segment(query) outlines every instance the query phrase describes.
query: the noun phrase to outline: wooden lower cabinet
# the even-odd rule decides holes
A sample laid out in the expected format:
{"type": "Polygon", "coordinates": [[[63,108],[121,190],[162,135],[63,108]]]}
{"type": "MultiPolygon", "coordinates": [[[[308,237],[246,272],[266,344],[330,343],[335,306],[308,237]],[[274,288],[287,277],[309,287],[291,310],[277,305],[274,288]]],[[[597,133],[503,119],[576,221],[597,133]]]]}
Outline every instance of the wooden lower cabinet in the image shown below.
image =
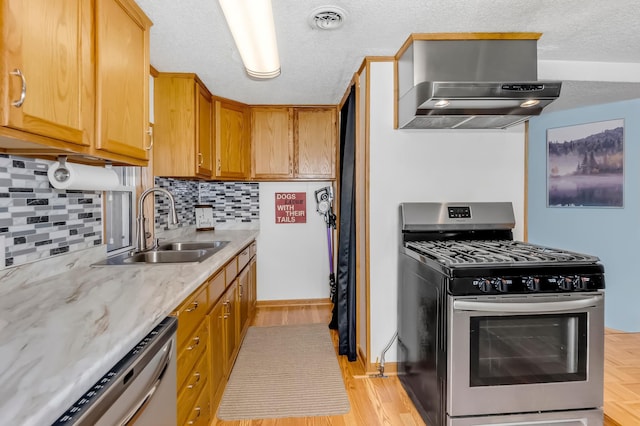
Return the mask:
{"type": "Polygon", "coordinates": [[[253,318],[255,312],[257,301],[257,257],[254,255],[251,260],[248,267],[249,269],[249,290],[248,288],[249,296],[249,318],[253,318]]]}
{"type": "Polygon", "coordinates": [[[251,294],[250,285],[250,267],[245,267],[238,276],[238,306],[237,311],[239,334],[244,335],[249,323],[249,302],[251,294]]]}
{"type": "Polygon", "coordinates": [[[208,281],[201,286],[174,311],[174,315],[178,317],[177,346],[177,409],[178,425],[192,425],[197,424],[208,425],[210,418],[210,400],[208,380],[209,372],[209,322],[207,318],[208,304],[208,281]]]}
{"type": "Polygon", "coordinates": [[[177,377],[178,425],[208,425],[214,417],[228,378],[234,364],[243,338],[254,313],[256,289],[256,261],[254,244],[247,247],[213,275],[178,307],[174,313],[178,318],[177,377]]]}
{"type": "Polygon", "coordinates": [[[228,288],[224,296],[227,311],[225,329],[225,360],[225,374],[227,377],[231,370],[240,345],[239,320],[236,309],[238,304],[238,281],[236,279],[228,288]]]}
{"type": "Polygon", "coordinates": [[[224,350],[226,338],[225,334],[226,316],[226,305],[222,299],[214,307],[209,315],[209,319],[210,325],[209,329],[210,337],[210,348],[209,352],[210,362],[210,373],[209,382],[210,392],[213,398],[214,403],[220,400],[224,386],[226,375],[225,368],[226,364],[225,359],[225,352],[224,350]]]}
{"type": "Polygon", "coordinates": [[[187,385],[193,369],[201,358],[207,353],[209,337],[209,322],[204,320],[200,327],[192,335],[188,342],[182,346],[178,346],[177,373],[177,385],[179,389],[187,385]]]}
{"type": "Polygon", "coordinates": [[[178,423],[187,426],[209,426],[211,422],[211,418],[214,413],[212,413],[211,396],[206,385],[205,387],[204,385],[196,402],[192,409],[188,411],[185,423],[178,423]]]}
{"type": "Polygon", "coordinates": [[[202,392],[209,393],[209,385],[207,381],[209,374],[209,356],[204,352],[192,371],[187,377],[185,384],[179,392],[178,397],[178,425],[184,425],[189,424],[190,416],[194,417],[193,407],[195,407],[200,395],[202,392]]]}

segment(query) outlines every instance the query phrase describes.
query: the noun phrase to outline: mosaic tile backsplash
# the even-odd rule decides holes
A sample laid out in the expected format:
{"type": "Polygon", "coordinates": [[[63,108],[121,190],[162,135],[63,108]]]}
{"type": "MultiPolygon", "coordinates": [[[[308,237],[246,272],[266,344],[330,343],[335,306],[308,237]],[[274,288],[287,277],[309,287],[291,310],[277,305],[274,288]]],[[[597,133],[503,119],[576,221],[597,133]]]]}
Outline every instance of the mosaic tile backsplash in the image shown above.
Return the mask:
{"type": "Polygon", "coordinates": [[[57,190],[50,186],[47,175],[47,170],[52,161],[19,157],[0,154],[0,236],[4,236],[5,250],[5,266],[18,265],[60,254],[72,252],[102,244],[102,192],[96,191],[57,190]]]}
{"type": "MultiPolygon", "coordinates": [[[[213,211],[216,227],[223,228],[239,223],[246,224],[259,224],[259,184],[250,182],[203,182],[156,177],[154,184],[170,191],[176,200],[176,208],[179,219],[179,227],[195,225],[195,204],[209,204],[213,206],[213,211]]],[[[155,229],[164,230],[168,229],[168,221],[169,203],[165,195],[155,194],[155,229]]]]}
{"type": "MultiPolygon", "coordinates": [[[[61,254],[69,253],[103,244],[102,191],[59,190],[50,186],[46,172],[52,161],[0,154],[0,237],[4,237],[4,266],[15,266],[61,254]]],[[[203,182],[163,178],[156,178],[156,185],[169,189],[175,197],[180,227],[195,225],[194,204],[210,204],[214,206],[214,216],[219,228],[236,223],[259,224],[259,184],[242,182],[203,182]]],[[[168,229],[168,201],[164,196],[156,194],[156,229],[168,229]]]]}

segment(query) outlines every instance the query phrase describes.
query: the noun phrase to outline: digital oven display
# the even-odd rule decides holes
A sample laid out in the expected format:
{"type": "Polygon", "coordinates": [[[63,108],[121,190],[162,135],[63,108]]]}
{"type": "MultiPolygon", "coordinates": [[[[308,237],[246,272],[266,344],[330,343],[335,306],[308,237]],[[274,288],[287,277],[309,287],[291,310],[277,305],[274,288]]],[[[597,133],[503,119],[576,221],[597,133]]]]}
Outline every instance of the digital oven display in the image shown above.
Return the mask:
{"type": "Polygon", "coordinates": [[[448,207],[448,212],[449,218],[453,219],[464,218],[471,218],[471,214],[470,207],[466,206],[467,207],[448,207]]]}

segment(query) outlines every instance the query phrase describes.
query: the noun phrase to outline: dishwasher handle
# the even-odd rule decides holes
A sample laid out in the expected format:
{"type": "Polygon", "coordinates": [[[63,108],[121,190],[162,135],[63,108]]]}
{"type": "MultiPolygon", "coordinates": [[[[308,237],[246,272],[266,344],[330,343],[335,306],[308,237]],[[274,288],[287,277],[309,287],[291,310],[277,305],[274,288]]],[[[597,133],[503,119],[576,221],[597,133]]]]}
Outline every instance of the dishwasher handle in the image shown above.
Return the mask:
{"type": "Polygon", "coordinates": [[[466,300],[454,300],[453,305],[454,310],[486,312],[515,313],[536,313],[555,312],[582,309],[595,306],[602,301],[602,296],[595,296],[576,300],[568,300],[553,302],[537,302],[525,303],[507,302],[503,303],[466,300]]]}
{"type": "Polygon", "coordinates": [[[116,423],[120,426],[126,426],[132,424],[144,410],[146,408],[162,381],[171,361],[173,342],[173,340],[169,340],[163,349],[165,352],[162,360],[160,364],[162,367],[158,369],[158,375],[151,381],[151,385],[140,400],[136,402],[128,414],[124,416],[122,420],[116,423]]]}

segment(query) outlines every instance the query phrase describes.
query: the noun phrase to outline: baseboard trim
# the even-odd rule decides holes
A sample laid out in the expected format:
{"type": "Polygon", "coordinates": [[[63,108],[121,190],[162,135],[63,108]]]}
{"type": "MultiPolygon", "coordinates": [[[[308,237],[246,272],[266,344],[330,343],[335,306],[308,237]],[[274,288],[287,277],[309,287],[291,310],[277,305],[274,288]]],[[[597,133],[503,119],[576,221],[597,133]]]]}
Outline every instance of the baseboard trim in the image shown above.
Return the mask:
{"type": "Polygon", "coordinates": [[[318,299],[298,299],[276,300],[257,300],[257,307],[276,307],[299,306],[319,306],[330,305],[332,304],[331,299],[327,298],[322,298],[318,299]]]}

